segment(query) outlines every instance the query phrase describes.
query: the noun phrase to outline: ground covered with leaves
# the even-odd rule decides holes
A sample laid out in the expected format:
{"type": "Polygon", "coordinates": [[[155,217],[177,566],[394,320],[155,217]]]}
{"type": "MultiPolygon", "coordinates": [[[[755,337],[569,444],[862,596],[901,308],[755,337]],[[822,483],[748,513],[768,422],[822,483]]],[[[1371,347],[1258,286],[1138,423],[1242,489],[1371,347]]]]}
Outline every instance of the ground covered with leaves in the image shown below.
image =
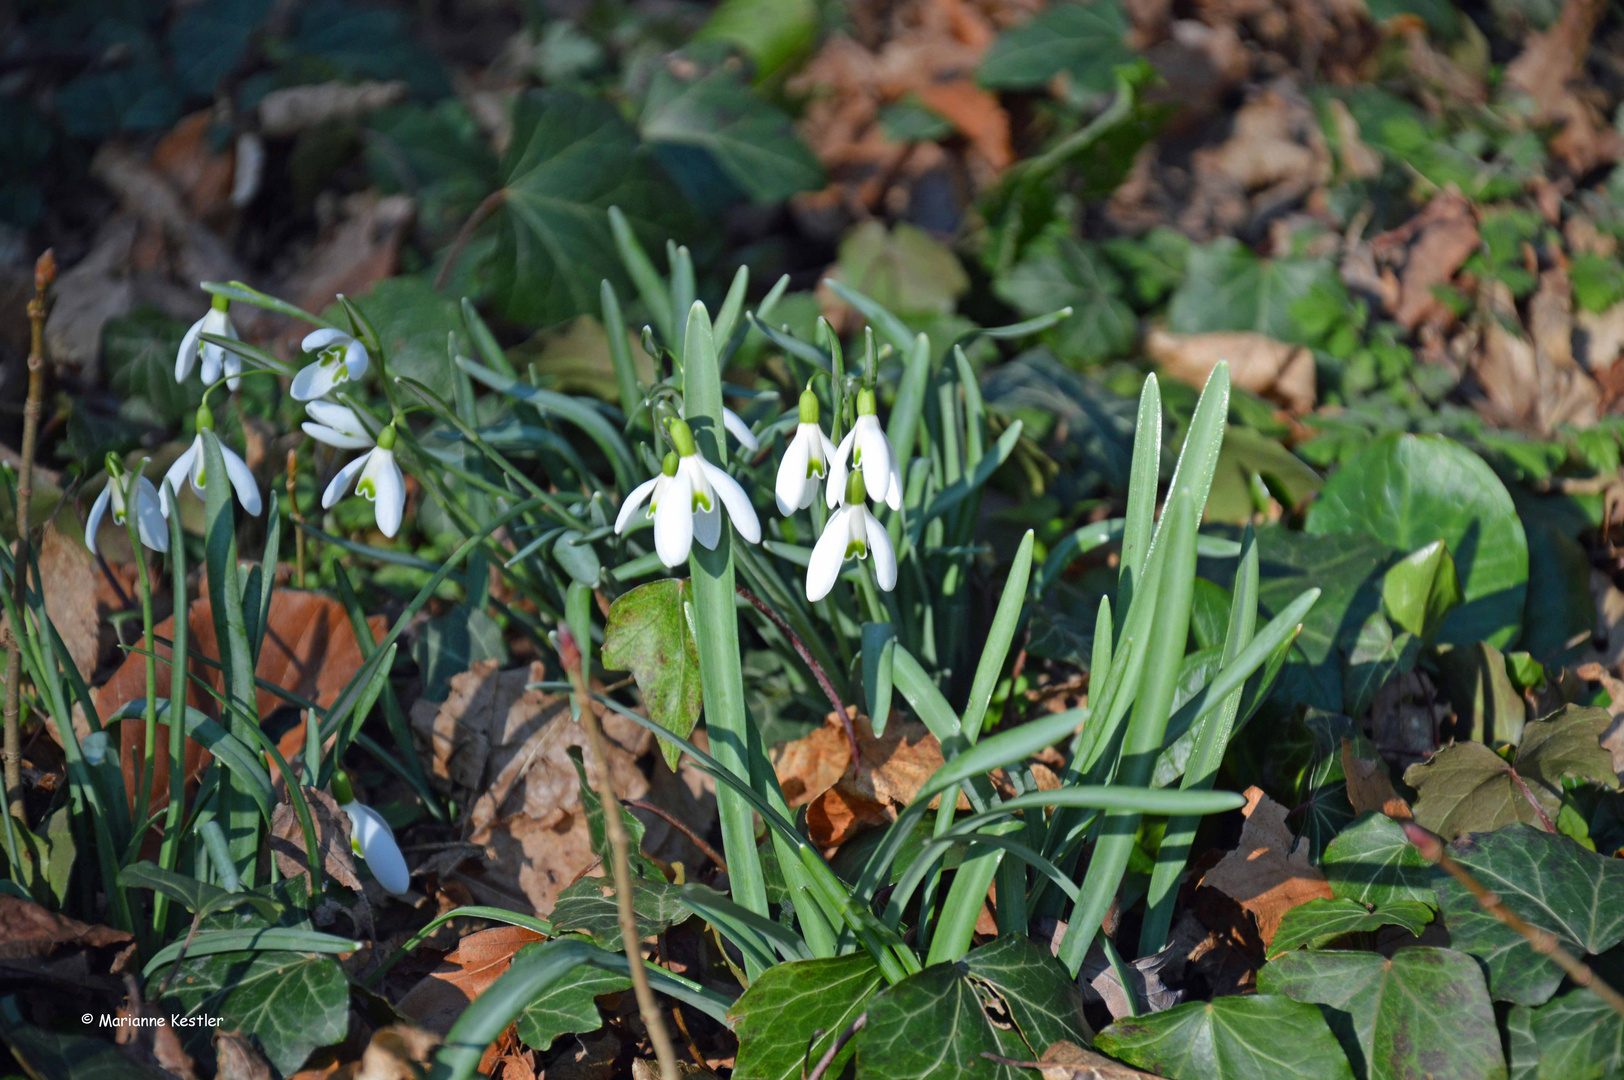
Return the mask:
{"type": "Polygon", "coordinates": [[[72,1078],[652,1077],[669,1038],[684,1074],[738,1077],[1570,1080],[1624,1075],[1624,748],[1624,16],[1600,0],[915,0],[404,4],[335,0],[27,0],[0,13],[0,526],[9,725],[16,731],[0,914],[0,1072],[72,1078]],[[696,487],[680,553],[657,507],[695,457],[730,479],[696,487]],[[896,454],[894,497],[870,441],[832,470],[842,432],[863,429],[896,454]],[[658,998],[652,1019],[633,989],[642,958],[658,998]],[[615,820],[630,844],[617,886],[615,820]]]}

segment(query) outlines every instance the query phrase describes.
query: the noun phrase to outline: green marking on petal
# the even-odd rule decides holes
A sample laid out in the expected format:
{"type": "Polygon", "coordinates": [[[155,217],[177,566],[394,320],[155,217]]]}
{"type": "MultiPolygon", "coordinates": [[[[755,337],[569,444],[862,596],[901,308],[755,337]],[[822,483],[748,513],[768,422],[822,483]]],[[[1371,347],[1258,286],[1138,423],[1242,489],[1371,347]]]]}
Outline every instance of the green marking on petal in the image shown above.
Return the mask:
{"type": "Polygon", "coordinates": [[[361,480],[356,489],[356,493],[363,496],[371,501],[375,501],[377,493],[374,481],[370,478],[365,478],[361,480]]]}
{"type": "Polygon", "coordinates": [[[712,508],[712,504],[710,500],[704,493],[696,491],[693,495],[693,511],[698,512],[702,510],[708,513],[712,508]]]}
{"type": "Polygon", "coordinates": [[[855,540],[851,540],[848,544],[843,558],[847,560],[854,558],[861,559],[865,559],[867,555],[867,546],[863,541],[855,540]]]}

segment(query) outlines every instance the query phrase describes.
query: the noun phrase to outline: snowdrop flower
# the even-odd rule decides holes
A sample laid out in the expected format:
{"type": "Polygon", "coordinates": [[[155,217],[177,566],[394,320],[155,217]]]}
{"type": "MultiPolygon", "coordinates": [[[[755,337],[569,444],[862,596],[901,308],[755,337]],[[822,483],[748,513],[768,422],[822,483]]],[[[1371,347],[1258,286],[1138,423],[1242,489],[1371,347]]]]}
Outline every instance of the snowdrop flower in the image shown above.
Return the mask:
{"type": "Polygon", "coordinates": [[[812,505],[816,498],[819,480],[828,475],[830,463],[836,452],[834,445],[822,431],[819,422],[819,403],[815,394],[808,389],[802,392],[799,401],[799,424],[787,446],[777,472],[775,491],[778,508],[785,517],[812,505]]]}
{"type": "Polygon", "coordinates": [[[214,295],[210,310],[190,327],[183,338],[176,358],[175,377],[178,383],[188,378],[200,358],[202,362],[202,379],[205,384],[212,384],[220,378],[223,369],[228,378],[227,385],[233,392],[239,387],[242,357],[216,343],[203,341],[201,335],[205,333],[237,340],[239,336],[229,316],[229,301],[226,297],[214,295]]]}
{"type": "MultiPolygon", "coordinates": [[[[397,436],[393,423],[381,429],[375,443],[369,437],[363,445],[371,445],[369,452],[351,461],[335,475],[323,494],[322,507],[328,510],[343,497],[353,481],[355,493],[374,503],[378,527],[388,538],[396,535],[402,520],[406,494],[403,474],[392,450],[397,436]]],[[[349,433],[337,432],[343,438],[349,433]]]]}
{"type": "Polygon", "coordinates": [[[354,852],[360,855],[383,888],[392,894],[401,895],[407,892],[410,884],[410,873],[388,822],[376,810],[355,800],[346,774],[339,769],[333,774],[332,785],[334,798],[351,821],[351,845],[354,852]]]}
{"type": "MultiPolygon", "coordinates": [[[[94,554],[98,554],[97,535],[105,514],[111,507],[114,525],[126,527],[128,513],[127,490],[129,474],[116,455],[109,453],[106,459],[107,483],[93,504],[85,528],[86,547],[94,554]]],[[[142,544],[157,551],[167,551],[169,547],[169,529],[160,504],[159,493],[151,481],[144,476],[144,469],[150,458],[143,458],[135,489],[135,509],[137,532],[142,544]]]]}
{"type": "MultiPolygon", "coordinates": [[[[165,475],[168,487],[178,496],[184,482],[189,480],[199,498],[204,497],[207,479],[203,432],[214,429],[213,413],[205,403],[197,411],[197,434],[192,444],[173,463],[165,475]]],[[[217,440],[229,482],[242,506],[251,515],[257,516],[262,510],[261,497],[252,474],[244,460],[222,441],[217,440]]],[[[159,494],[161,510],[166,517],[174,510],[168,489],[159,494]]]]}
{"type": "Polygon", "coordinates": [[[759,441],[744,420],[732,410],[724,407],[722,411],[722,418],[724,427],[741,445],[749,453],[755,453],[759,448],[759,441]]]}
{"type": "Polygon", "coordinates": [[[306,401],[322,397],[344,382],[358,380],[364,375],[369,364],[369,355],[363,344],[352,336],[330,327],[314,331],[305,337],[300,345],[305,353],[315,353],[316,359],[298,372],[292,380],[291,395],[295,400],[306,401]]]}
{"type": "Polygon", "coordinates": [[[376,444],[353,409],[347,406],[325,401],[310,401],[305,406],[306,412],[312,419],[302,423],[303,430],[315,440],[324,444],[344,449],[370,448],[376,444]]]}
{"type": "Polygon", "coordinates": [[[875,396],[872,389],[865,387],[858,391],[855,423],[840,444],[833,457],[826,487],[827,506],[834,510],[846,489],[848,471],[854,468],[860,472],[869,498],[878,503],[883,502],[894,510],[900,510],[902,505],[901,462],[877,419],[875,396]]]}
{"type": "Polygon", "coordinates": [[[688,425],[680,419],[671,421],[669,431],[675,452],[666,456],[661,475],[639,486],[628,496],[617,517],[616,532],[622,533],[645,502],[649,503],[648,516],[654,520],[656,554],[667,567],[676,567],[687,561],[694,539],[707,549],[714,549],[720,540],[722,523],[721,503],[739,536],[749,543],[759,543],[761,533],[757,516],[741,486],[726,472],[706,461],[698,450],[688,425]]]}
{"type": "Polygon", "coordinates": [[[864,479],[855,472],[847,480],[843,506],[831,514],[809,560],[806,583],[808,601],[816,602],[827,596],[838,579],[845,561],[852,558],[865,559],[873,554],[875,577],[881,589],[891,592],[897,581],[897,559],[889,534],[868,508],[864,500],[864,479]]]}

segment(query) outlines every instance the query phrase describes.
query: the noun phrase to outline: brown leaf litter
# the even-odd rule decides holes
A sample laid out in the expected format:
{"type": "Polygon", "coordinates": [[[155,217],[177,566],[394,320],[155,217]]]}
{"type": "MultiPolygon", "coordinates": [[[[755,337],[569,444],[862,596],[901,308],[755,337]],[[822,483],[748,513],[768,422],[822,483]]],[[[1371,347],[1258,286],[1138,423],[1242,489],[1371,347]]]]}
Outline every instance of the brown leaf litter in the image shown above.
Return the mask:
{"type": "Polygon", "coordinates": [[[543,935],[523,927],[497,926],[468,935],[440,963],[405,994],[396,1005],[398,1011],[428,1031],[444,1035],[469,1004],[509,968],[514,954],[526,945],[544,940],[543,935]]]}
{"type": "Polygon", "coordinates": [[[1340,750],[1341,761],[1346,781],[1346,793],[1356,814],[1375,811],[1397,819],[1410,819],[1412,815],[1409,805],[1395,790],[1386,763],[1379,759],[1371,759],[1357,756],[1352,740],[1342,739],[1340,750]]]}
{"type": "Polygon", "coordinates": [[[1270,943],[1287,911],[1313,899],[1333,897],[1323,873],[1312,863],[1307,840],[1294,838],[1286,822],[1287,810],[1255,786],[1246,790],[1245,821],[1237,847],[1201,878],[1201,887],[1217,890],[1238,902],[1256,921],[1265,947],[1270,943]]]}
{"type": "Polygon", "coordinates": [[[1534,102],[1536,121],[1560,126],[1549,142],[1550,149],[1577,176],[1624,156],[1624,138],[1607,120],[1596,102],[1576,84],[1583,71],[1592,37],[1608,6],[1605,0],[1567,0],[1556,22],[1544,31],[1529,35],[1522,52],[1505,67],[1504,82],[1507,87],[1525,94],[1534,102]]]}
{"type": "MultiPolygon", "coordinates": [[[[364,892],[352,855],[350,820],[328,792],[306,786],[302,789],[310,814],[324,874],[358,893],[364,892]]],[[[291,802],[278,803],[273,813],[268,845],[283,878],[309,876],[307,849],[301,822],[291,802]]]]}
{"type": "MultiPolygon", "coordinates": [[[[584,729],[571,715],[569,698],[525,686],[546,679],[544,663],[501,672],[496,661],[484,661],[452,679],[449,698],[443,703],[419,701],[411,712],[412,731],[424,749],[430,781],[468,809],[461,824],[462,841],[429,861],[431,870],[464,883],[481,902],[528,905],[540,914],[550,912],[560,890],[597,865],[580,796],[579,778],[567,750],[579,746],[590,768],[594,760],[584,729]]],[[[600,717],[608,743],[608,773],[621,798],[652,801],[703,836],[715,820],[714,797],[700,775],[685,762],[675,775],[661,763],[652,765],[653,780],[643,772],[638,759],[652,755],[654,736],[613,710],[601,710],[600,717]]],[[[697,865],[703,857],[686,837],[661,817],[639,815],[646,825],[644,851],[652,857],[697,865]]]]}
{"type": "Polygon", "coordinates": [[[1221,359],[1229,362],[1233,385],[1278,403],[1295,416],[1312,410],[1317,395],[1314,357],[1310,348],[1278,341],[1261,333],[1242,331],[1216,332],[1189,335],[1179,334],[1157,327],[1146,335],[1145,352],[1166,375],[1200,389],[1221,359]]]}
{"type": "Polygon", "coordinates": [[[1081,1047],[1068,1041],[1059,1041],[1048,1047],[1037,1062],[1014,1062],[1023,1068],[1035,1068],[1043,1080],[1164,1080],[1160,1076],[1131,1067],[1092,1050],[1081,1047]]]}

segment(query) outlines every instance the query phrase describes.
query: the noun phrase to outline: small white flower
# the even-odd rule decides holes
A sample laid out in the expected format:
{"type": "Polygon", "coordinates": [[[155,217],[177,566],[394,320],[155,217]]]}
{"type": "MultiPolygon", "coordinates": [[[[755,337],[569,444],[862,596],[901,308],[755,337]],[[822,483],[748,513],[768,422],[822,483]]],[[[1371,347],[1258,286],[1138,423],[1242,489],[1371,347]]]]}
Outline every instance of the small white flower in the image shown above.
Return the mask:
{"type": "Polygon", "coordinates": [[[875,398],[872,390],[865,387],[857,393],[857,416],[852,428],[840,443],[833,456],[826,489],[827,507],[834,509],[845,491],[848,472],[854,468],[860,472],[869,498],[877,503],[883,503],[898,511],[902,504],[901,462],[875,414],[875,398]]]}
{"type": "Polygon", "coordinates": [[[351,461],[335,475],[323,494],[322,504],[324,509],[329,509],[345,495],[351,483],[355,482],[354,493],[374,502],[377,527],[388,537],[395,537],[402,520],[406,495],[404,477],[393,452],[396,435],[394,425],[390,424],[383,429],[369,452],[351,461]]]}
{"type": "Polygon", "coordinates": [[[325,401],[310,401],[305,406],[306,412],[312,419],[302,423],[303,430],[314,439],[327,445],[345,449],[369,448],[375,445],[373,437],[369,434],[354,410],[347,406],[325,401]]]}
{"type": "Polygon", "coordinates": [[[891,592],[897,580],[897,559],[889,534],[869,509],[864,499],[863,480],[853,474],[848,480],[843,505],[831,514],[809,560],[806,582],[806,594],[809,601],[816,602],[827,596],[838,579],[845,561],[852,558],[863,559],[873,556],[875,578],[881,589],[891,592]]]}
{"type": "Polygon", "coordinates": [[[315,353],[316,359],[296,373],[292,383],[291,395],[295,400],[306,401],[322,397],[340,384],[361,379],[369,366],[369,355],[363,344],[352,336],[335,329],[325,328],[314,331],[303,339],[301,347],[305,353],[315,353]]]}
{"type": "MultiPolygon", "coordinates": [[[[126,488],[130,476],[115,455],[109,453],[106,464],[108,476],[107,483],[92,505],[85,528],[86,547],[94,554],[98,554],[97,535],[106,512],[111,508],[114,525],[126,527],[128,510],[126,488]]],[[[157,551],[167,551],[169,547],[169,530],[160,502],[159,493],[151,481],[144,476],[144,469],[150,459],[142,458],[141,471],[136,480],[135,505],[137,532],[142,544],[157,551]]]]}
{"type": "Polygon", "coordinates": [[[732,410],[724,407],[722,411],[722,418],[724,427],[741,445],[749,453],[755,453],[759,448],[759,441],[744,420],[732,410]]]}
{"type": "Polygon", "coordinates": [[[812,505],[816,498],[819,481],[829,474],[829,466],[835,455],[835,447],[821,429],[819,422],[819,405],[816,397],[809,388],[801,394],[799,406],[799,423],[786,448],[777,472],[775,487],[776,502],[781,513],[786,516],[812,505]]]}
{"type": "MultiPolygon", "coordinates": [[[[164,476],[168,486],[178,496],[184,482],[189,480],[195,493],[201,498],[205,495],[207,476],[202,432],[214,428],[213,416],[206,403],[197,410],[198,432],[193,442],[172,464],[164,476]]],[[[251,515],[257,516],[262,510],[261,497],[251,471],[241,457],[222,441],[217,440],[230,485],[244,508],[251,515]]],[[[174,509],[168,489],[160,493],[160,506],[166,518],[174,509]]]]}
{"type": "Polygon", "coordinates": [[[239,387],[242,357],[216,343],[203,341],[201,335],[205,333],[237,340],[239,336],[229,316],[229,300],[220,296],[214,296],[210,309],[187,330],[177,354],[175,372],[176,382],[183,382],[188,378],[200,358],[202,362],[202,379],[205,384],[212,384],[219,379],[223,371],[228,376],[227,385],[233,392],[239,387]]]}
{"type": "Polygon", "coordinates": [[[404,895],[410,887],[410,873],[392,830],[385,819],[373,808],[354,800],[347,777],[341,771],[334,774],[333,789],[335,800],[351,821],[351,847],[363,859],[381,886],[391,894],[404,895]]]}
{"type": "Polygon", "coordinates": [[[722,506],[742,539],[752,544],[760,541],[760,523],[747,495],[736,481],[723,470],[706,461],[699,452],[687,423],[674,419],[669,428],[675,453],[667,455],[662,474],[634,489],[617,515],[616,533],[623,532],[633,518],[637,508],[647,502],[654,525],[656,553],[667,567],[677,567],[687,560],[694,539],[707,549],[714,549],[721,538],[722,506]]]}

